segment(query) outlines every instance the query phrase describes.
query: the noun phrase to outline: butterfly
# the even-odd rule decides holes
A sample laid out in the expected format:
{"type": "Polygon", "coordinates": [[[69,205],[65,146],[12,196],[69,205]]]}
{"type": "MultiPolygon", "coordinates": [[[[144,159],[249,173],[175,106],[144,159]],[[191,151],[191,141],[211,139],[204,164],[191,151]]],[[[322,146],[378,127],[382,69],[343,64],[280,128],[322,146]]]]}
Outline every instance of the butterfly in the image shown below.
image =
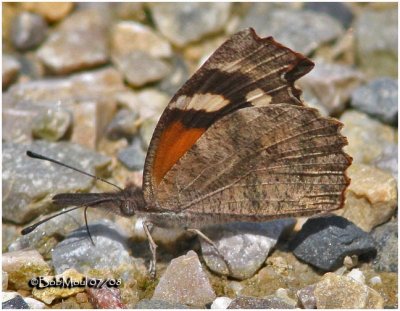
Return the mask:
{"type": "MultiPolygon", "coordinates": [[[[272,37],[260,38],[253,29],[249,28],[235,34],[218,48],[193,76],[188,80],[172,98],[158,122],[149,146],[144,168],[142,189],[131,184],[116,192],[104,193],[67,193],[54,195],[53,202],[59,206],[103,207],[123,216],[140,216],[145,218],[144,227],[153,254],[150,271],[155,274],[156,245],[151,236],[152,226],[171,227],[200,228],[205,225],[237,221],[257,222],[293,216],[305,216],[328,212],[341,208],[344,203],[346,189],[350,182],[345,172],[353,160],[342,150],[348,141],[340,132],[343,125],[335,119],[323,117],[314,109],[306,107],[300,98],[301,92],[293,83],[312,69],[314,65],[312,61],[277,42],[272,37]]],[[[32,231],[33,225],[24,232],[32,231]]]]}

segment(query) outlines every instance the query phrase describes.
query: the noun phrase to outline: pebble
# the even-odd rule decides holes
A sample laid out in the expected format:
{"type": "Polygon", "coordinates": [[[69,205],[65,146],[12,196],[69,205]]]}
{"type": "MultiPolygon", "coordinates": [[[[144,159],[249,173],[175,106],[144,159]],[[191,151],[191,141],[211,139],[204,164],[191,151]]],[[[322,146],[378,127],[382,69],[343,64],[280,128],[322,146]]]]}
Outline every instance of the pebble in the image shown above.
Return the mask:
{"type": "Polygon", "coordinates": [[[26,12],[22,12],[14,18],[11,27],[11,40],[15,48],[22,51],[35,48],[43,42],[46,36],[47,28],[47,24],[44,18],[38,14],[26,12]]]}
{"type": "Polygon", "coordinates": [[[132,143],[126,148],[119,151],[118,154],[118,158],[121,163],[130,170],[138,171],[139,170],[143,170],[144,165],[146,157],[146,153],[143,149],[142,147],[142,143],[140,139],[134,139],[132,143]]]}
{"type": "Polygon", "coordinates": [[[335,211],[335,214],[342,216],[352,222],[363,230],[369,232],[375,227],[389,220],[395,212],[397,208],[397,181],[393,178],[391,174],[368,165],[353,163],[347,171],[348,175],[352,180],[347,190],[345,205],[343,209],[335,211]]]}
{"type": "Polygon", "coordinates": [[[45,2],[29,2],[25,3],[21,3],[23,9],[37,13],[45,18],[50,22],[56,22],[62,20],[66,16],[67,16],[74,6],[74,3],[70,2],[61,2],[57,3],[45,2]]]}
{"type": "Polygon", "coordinates": [[[349,99],[353,91],[361,82],[363,78],[363,74],[350,66],[338,64],[328,63],[321,60],[315,60],[315,65],[314,69],[299,81],[299,85],[302,89],[306,90],[316,97],[325,110],[327,110],[329,115],[337,114],[343,112],[349,99]]]}
{"type": "Polygon", "coordinates": [[[21,68],[21,66],[16,57],[13,56],[8,54],[3,54],[2,61],[2,85],[3,89],[6,88],[14,82],[18,75],[21,68]]]}
{"type": "Polygon", "coordinates": [[[131,21],[121,21],[113,26],[111,37],[112,54],[115,56],[128,54],[135,51],[141,51],[155,58],[168,58],[172,56],[172,49],[170,43],[159,34],[149,27],[137,22],[131,21]]]}
{"type": "Polygon", "coordinates": [[[127,138],[131,139],[134,135],[138,133],[140,122],[138,113],[125,108],[118,111],[112,120],[107,127],[107,137],[111,140],[117,140],[121,138],[127,138]]]}
{"type": "MultiPolygon", "coordinates": [[[[56,299],[69,297],[85,291],[85,287],[79,287],[75,286],[70,288],[66,287],[49,286],[44,288],[38,287],[34,287],[32,291],[32,295],[36,298],[46,303],[46,304],[50,304],[56,299]]],[[[74,282],[81,282],[85,276],[79,273],[73,269],[68,269],[61,274],[54,276],[49,276],[45,277],[43,282],[49,282],[55,278],[58,279],[62,278],[65,282],[69,279],[74,282]]]]}
{"type": "Polygon", "coordinates": [[[123,75],[129,84],[134,87],[139,87],[149,83],[158,81],[164,78],[170,73],[171,69],[170,65],[164,61],[154,57],[145,52],[141,51],[134,51],[130,53],[122,56],[114,57],[113,60],[116,66],[123,75]]]}
{"type": "Polygon", "coordinates": [[[356,19],[354,26],[354,30],[356,45],[356,56],[359,61],[359,66],[370,75],[377,76],[390,76],[397,79],[398,46],[397,41],[393,39],[397,37],[398,25],[398,13],[396,8],[385,10],[363,10],[356,19]]]}
{"type": "Polygon", "coordinates": [[[207,35],[215,33],[223,29],[228,19],[230,13],[231,3],[200,3],[193,2],[189,3],[155,3],[150,6],[151,11],[154,22],[157,28],[170,42],[179,47],[186,46],[188,43],[199,40],[207,35]]]}
{"type": "Polygon", "coordinates": [[[317,303],[315,295],[314,296],[315,285],[309,285],[297,291],[296,295],[298,298],[299,305],[305,309],[316,309],[317,303]]]}
{"type": "Polygon", "coordinates": [[[50,143],[43,141],[36,141],[30,144],[3,143],[3,172],[2,177],[4,193],[8,195],[3,197],[3,218],[18,224],[24,224],[40,215],[46,214],[51,208],[55,209],[51,204],[51,197],[57,193],[60,193],[89,190],[93,184],[93,179],[82,175],[73,171],[48,162],[29,158],[26,154],[26,150],[31,150],[37,153],[42,154],[83,170],[92,174],[96,173],[94,168],[103,169],[111,162],[109,158],[71,143],[66,142],[50,143]]]}
{"type": "Polygon", "coordinates": [[[36,116],[33,120],[32,133],[36,139],[37,138],[44,139],[50,141],[57,141],[61,139],[65,135],[67,131],[71,126],[72,122],[72,117],[71,112],[65,109],[61,108],[54,109],[49,109],[45,112],[36,116]]]}
{"type": "Polygon", "coordinates": [[[3,296],[2,309],[29,309],[30,307],[20,295],[16,295],[12,298],[4,301],[4,299],[8,299],[7,298],[3,296]]]}
{"type": "Polygon", "coordinates": [[[228,297],[217,297],[213,302],[211,305],[211,309],[227,309],[228,307],[231,303],[233,299],[232,299],[228,297]]]}
{"type": "Polygon", "coordinates": [[[351,9],[351,5],[347,3],[337,2],[305,2],[304,5],[304,9],[314,11],[319,13],[323,13],[338,20],[342,25],[343,27],[347,28],[351,26],[354,17],[351,9]]]}
{"type": "Polygon", "coordinates": [[[398,162],[397,164],[398,156],[398,146],[395,144],[387,144],[383,149],[380,155],[372,161],[372,164],[378,168],[391,173],[394,178],[398,181],[398,162]]]}
{"type": "Polygon", "coordinates": [[[43,45],[38,50],[37,55],[45,65],[48,68],[54,73],[59,74],[65,74],[80,70],[92,68],[106,63],[109,59],[109,52],[107,38],[108,18],[103,11],[95,10],[82,10],[74,13],[64,20],[54,32],[53,31],[43,45]]]}
{"type": "Polygon", "coordinates": [[[172,68],[169,73],[167,77],[166,77],[158,83],[157,88],[161,91],[167,94],[172,98],[173,96],[179,89],[189,78],[189,70],[186,64],[184,59],[178,56],[174,56],[170,61],[172,68]]]}
{"type": "Polygon", "coordinates": [[[230,272],[224,260],[218,255],[210,244],[199,237],[201,245],[204,261],[211,270],[219,274],[226,275],[242,280],[253,276],[265,261],[272,248],[276,245],[278,239],[282,232],[294,226],[294,220],[290,219],[284,219],[262,223],[233,223],[208,227],[203,229],[202,232],[215,243],[219,251],[229,263],[230,272]]]}
{"type": "Polygon", "coordinates": [[[395,129],[376,120],[370,117],[366,114],[355,110],[346,110],[339,119],[345,125],[341,131],[342,135],[347,137],[349,145],[344,148],[347,153],[353,157],[353,163],[359,163],[370,164],[380,156],[381,156],[387,146],[395,145],[397,149],[397,136],[395,129]]]}
{"type": "Polygon", "coordinates": [[[23,251],[8,252],[2,254],[2,268],[8,275],[8,282],[10,286],[16,289],[21,289],[30,290],[28,283],[28,281],[39,276],[47,276],[50,272],[50,268],[48,264],[44,261],[42,256],[35,250],[21,250],[23,251]]]}
{"type": "MultiPolygon", "coordinates": [[[[89,273],[93,270],[108,271],[116,271],[120,269],[134,273],[136,268],[134,262],[134,258],[130,256],[128,244],[128,239],[110,220],[103,220],[89,224],[89,230],[95,245],[92,244],[87,232],[86,227],[84,226],[72,232],[61,242],[55,247],[52,253],[52,263],[57,274],[61,273],[67,269],[72,268],[82,273],[89,273]]],[[[129,277],[126,273],[121,275],[127,279],[129,277]]]]}
{"type": "Polygon", "coordinates": [[[356,268],[354,269],[352,269],[346,276],[361,284],[365,284],[366,283],[364,274],[363,273],[360,269],[356,268]]]}
{"type": "Polygon", "coordinates": [[[380,276],[376,276],[372,277],[369,281],[369,282],[371,285],[375,285],[382,284],[382,278],[381,280],[380,276]]]}
{"type": "Polygon", "coordinates": [[[295,307],[287,303],[284,299],[276,297],[259,298],[249,297],[237,297],[229,304],[228,309],[294,309],[295,307]]]}
{"type": "Polygon", "coordinates": [[[315,296],[317,309],[363,309],[365,308],[370,309],[375,308],[382,309],[384,301],[379,293],[365,285],[355,281],[349,277],[343,276],[339,276],[333,273],[327,273],[322,278],[315,286],[314,294],[315,296]]]}
{"type": "Polygon", "coordinates": [[[324,216],[326,217],[311,218],[306,222],[290,243],[290,247],[297,258],[307,263],[324,271],[332,271],[340,267],[343,263],[344,258],[348,255],[357,255],[373,253],[376,251],[373,239],[366,233],[344,218],[337,216],[324,216]]]}
{"type": "Polygon", "coordinates": [[[25,301],[28,305],[30,309],[45,309],[46,307],[46,305],[42,302],[33,298],[29,297],[25,297],[24,299],[25,301]]]}
{"type": "Polygon", "coordinates": [[[161,277],[157,286],[155,289],[152,299],[162,300],[197,307],[203,307],[207,304],[215,300],[216,296],[208,278],[202,267],[197,255],[194,251],[190,251],[185,255],[181,256],[172,260],[164,273],[161,277]]]}
{"type": "Polygon", "coordinates": [[[325,14],[320,14],[316,12],[286,8],[275,7],[268,3],[253,3],[249,11],[237,28],[237,30],[252,26],[260,36],[264,37],[269,36],[273,36],[275,40],[289,47],[294,50],[302,53],[306,55],[310,53],[324,43],[332,41],[340,36],[345,32],[339,21],[325,14]]]}
{"type": "Polygon", "coordinates": [[[373,117],[378,119],[387,124],[397,124],[398,112],[398,81],[388,77],[382,77],[373,80],[367,84],[355,89],[351,96],[351,105],[355,108],[368,114],[373,117]]]}
{"type": "Polygon", "coordinates": [[[190,308],[186,305],[185,305],[178,303],[172,303],[167,301],[152,299],[142,299],[135,307],[135,309],[186,309],[190,308]]]}
{"type": "Polygon", "coordinates": [[[89,300],[95,308],[100,309],[125,309],[126,307],[122,301],[120,291],[118,288],[113,288],[103,287],[98,289],[96,288],[88,288],[87,291],[89,300]]]}
{"type": "Polygon", "coordinates": [[[8,273],[6,271],[2,270],[2,290],[7,290],[8,286],[8,273]]]}
{"type": "Polygon", "coordinates": [[[376,257],[373,262],[373,265],[376,271],[394,272],[398,272],[398,226],[397,219],[395,218],[390,221],[376,228],[372,232],[372,236],[376,243],[378,252],[376,257]]]}

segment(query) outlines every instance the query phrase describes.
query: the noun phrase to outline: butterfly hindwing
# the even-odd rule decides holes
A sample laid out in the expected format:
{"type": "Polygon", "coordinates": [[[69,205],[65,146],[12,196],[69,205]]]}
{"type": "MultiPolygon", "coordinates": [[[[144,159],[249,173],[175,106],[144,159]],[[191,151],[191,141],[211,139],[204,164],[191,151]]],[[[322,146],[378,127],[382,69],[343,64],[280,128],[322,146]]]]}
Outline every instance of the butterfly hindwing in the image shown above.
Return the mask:
{"type": "Polygon", "coordinates": [[[345,172],[352,159],[342,151],[342,147],[347,144],[347,140],[338,132],[343,124],[332,119],[321,117],[315,109],[287,104],[278,104],[271,106],[241,109],[221,119],[211,126],[198,140],[195,144],[173,167],[165,176],[157,191],[156,200],[162,208],[179,213],[212,214],[217,217],[229,214],[243,217],[255,215],[266,218],[300,215],[333,210],[340,208],[344,200],[344,191],[350,182],[345,172]]]}
{"type": "Polygon", "coordinates": [[[312,69],[313,63],[305,57],[289,49],[274,41],[272,37],[264,38],[259,38],[253,29],[247,29],[234,35],[219,48],[213,54],[204,64],[182,87],[175,95],[162,115],[153,135],[147,154],[144,173],[144,193],[147,201],[153,201],[159,185],[166,174],[173,166],[197,141],[211,125],[221,118],[239,109],[247,107],[260,107],[276,103],[284,103],[296,105],[303,105],[299,97],[301,92],[294,87],[294,81],[312,69]]]}

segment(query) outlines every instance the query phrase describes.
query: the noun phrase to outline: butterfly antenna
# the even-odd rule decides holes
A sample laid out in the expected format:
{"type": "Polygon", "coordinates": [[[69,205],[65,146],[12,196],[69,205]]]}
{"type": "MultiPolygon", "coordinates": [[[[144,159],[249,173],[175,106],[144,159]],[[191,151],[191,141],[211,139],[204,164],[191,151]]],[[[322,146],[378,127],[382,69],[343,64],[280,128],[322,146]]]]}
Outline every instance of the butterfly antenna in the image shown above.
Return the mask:
{"type": "Polygon", "coordinates": [[[95,246],[95,244],[89,229],[87,218],[87,210],[89,206],[86,206],[84,210],[84,216],[86,228],[88,234],[93,246],[95,246]]]}
{"type": "Polygon", "coordinates": [[[77,206],[68,210],[66,210],[51,216],[44,219],[28,227],[24,228],[21,232],[22,235],[25,235],[31,232],[37,228],[40,225],[46,222],[51,219],[63,214],[67,213],[76,209],[81,208],[81,206],[77,206]]]}
{"type": "Polygon", "coordinates": [[[85,175],[101,181],[115,187],[116,188],[121,191],[123,191],[124,190],[120,187],[104,179],[91,174],[66,164],[50,158],[36,153],[28,150],[26,153],[26,155],[32,158],[44,160],[57,164],[61,166],[66,167],[73,170],[85,175]]]}

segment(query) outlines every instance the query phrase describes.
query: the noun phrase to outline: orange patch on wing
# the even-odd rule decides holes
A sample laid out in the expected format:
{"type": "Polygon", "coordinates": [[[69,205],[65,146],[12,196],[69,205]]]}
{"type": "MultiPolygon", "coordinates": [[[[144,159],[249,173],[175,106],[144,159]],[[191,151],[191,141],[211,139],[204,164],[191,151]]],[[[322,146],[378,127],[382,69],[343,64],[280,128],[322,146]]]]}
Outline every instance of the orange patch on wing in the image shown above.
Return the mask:
{"type": "Polygon", "coordinates": [[[205,132],[206,128],[187,128],[180,122],[174,122],[162,133],[154,160],[153,173],[156,184],[159,184],[165,175],[178,160],[191,148],[201,135],[205,132]]]}

